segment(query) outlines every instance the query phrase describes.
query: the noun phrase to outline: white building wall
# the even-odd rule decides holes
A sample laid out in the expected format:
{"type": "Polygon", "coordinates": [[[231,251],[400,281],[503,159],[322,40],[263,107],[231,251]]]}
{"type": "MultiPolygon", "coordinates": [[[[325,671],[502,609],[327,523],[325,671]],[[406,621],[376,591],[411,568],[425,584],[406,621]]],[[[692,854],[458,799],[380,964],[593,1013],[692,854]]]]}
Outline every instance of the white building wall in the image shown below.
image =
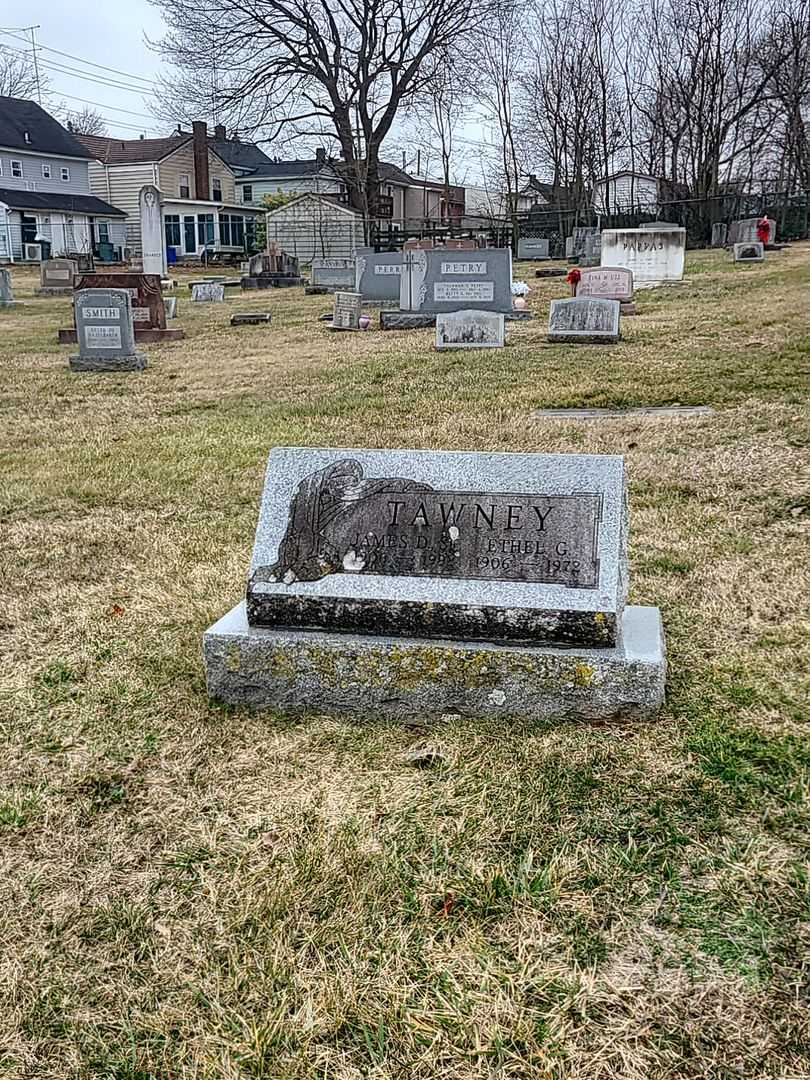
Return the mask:
{"type": "Polygon", "coordinates": [[[362,246],[365,242],[362,219],[358,215],[326,200],[311,197],[302,199],[267,214],[267,239],[278,243],[282,250],[297,257],[302,263],[309,263],[313,257],[350,257],[355,247],[362,246]]]}
{"type": "Polygon", "coordinates": [[[605,181],[600,181],[596,186],[595,206],[597,210],[610,212],[618,208],[645,207],[654,208],[658,202],[658,181],[653,178],[627,174],[623,174],[605,181]]]}

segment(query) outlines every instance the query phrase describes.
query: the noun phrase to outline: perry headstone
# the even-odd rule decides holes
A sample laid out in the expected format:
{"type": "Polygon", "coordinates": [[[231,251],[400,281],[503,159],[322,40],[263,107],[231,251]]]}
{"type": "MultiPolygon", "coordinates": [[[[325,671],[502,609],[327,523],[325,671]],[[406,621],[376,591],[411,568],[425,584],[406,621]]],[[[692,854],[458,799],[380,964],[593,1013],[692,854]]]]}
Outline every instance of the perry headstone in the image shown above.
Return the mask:
{"type": "Polygon", "coordinates": [[[503,313],[468,310],[440,313],[436,317],[436,348],[440,350],[466,348],[503,348],[505,343],[505,322],[503,313]]]}
{"type": "Polygon", "coordinates": [[[192,287],[191,296],[191,300],[195,302],[213,302],[217,303],[224,302],[225,298],[225,287],[223,283],[206,282],[204,283],[195,283],[192,287]]]}
{"type": "Polygon", "coordinates": [[[652,715],[661,704],[666,669],[659,610],[627,607],[627,488],[622,457],[617,456],[277,448],[270,456],[245,600],[205,633],[204,648],[209,694],[220,700],[248,706],[404,717],[446,714],[598,718],[652,715]]]}
{"type": "Polygon", "coordinates": [[[510,248],[482,248],[473,252],[442,249],[424,250],[407,250],[403,255],[400,296],[400,310],[421,313],[451,311],[470,309],[506,312],[512,312],[512,262],[510,248]]]}
{"type": "Polygon", "coordinates": [[[760,262],[765,260],[765,251],[763,243],[759,241],[748,241],[733,244],[733,258],[734,262],[760,262]]]}
{"type": "Polygon", "coordinates": [[[79,354],[69,357],[70,369],[77,372],[118,371],[142,370],[146,365],[146,356],[136,351],[131,297],[127,291],[119,289],[86,289],[75,293],[74,306],[79,348],[79,354]]]}
{"type": "Polygon", "coordinates": [[[331,328],[335,330],[359,330],[359,321],[362,311],[362,296],[359,292],[337,291],[334,295],[334,310],[332,318],[331,328]]]}
{"type": "Polygon", "coordinates": [[[376,253],[372,248],[364,247],[355,250],[355,269],[354,290],[362,295],[364,301],[397,304],[400,296],[400,281],[403,263],[403,255],[401,251],[376,253]]]}
{"type": "Polygon", "coordinates": [[[518,250],[517,257],[519,261],[528,260],[533,260],[537,261],[549,259],[549,252],[550,242],[547,238],[529,237],[520,236],[518,240],[518,250]]]}
{"type": "Polygon", "coordinates": [[[685,256],[686,230],[681,228],[656,231],[640,229],[614,230],[604,230],[602,234],[601,264],[607,267],[623,267],[632,270],[635,289],[683,279],[685,256]]]}
{"type": "Polygon", "coordinates": [[[165,247],[165,236],[162,212],[162,196],[160,190],[154,185],[145,185],[139,191],[139,211],[140,219],[143,273],[165,276],[167,269],[165,247]]]}
{"type": "Polygon", "coordinates": [[[550,308],[548,330],[548,340],[552,342],[571,343],[617,343],[620,339],[620,304],[617,300],[578,296],[573,298],[552,300],[550,308]]]}
{"type": "Polygon", "coordinates": [[[11,274],[9,270],[0,267],[0,308],[10,308],[16,306],[14,298],[11,274]]]}
{"type": "Polygon", "coordinates": [[[42,261],[40,265],[41,282],[36,294],[40,296],[72,295],[74,286],[78,271],[77,263],[71,259],[58,258],[42,261]]]}
{"type": "Polygon", "coordinates": [[[355,258],[327,258],[313,257],[311,267],[311,286],[344,289],[348,288],[353,289],[355,285],[355,258]]]}

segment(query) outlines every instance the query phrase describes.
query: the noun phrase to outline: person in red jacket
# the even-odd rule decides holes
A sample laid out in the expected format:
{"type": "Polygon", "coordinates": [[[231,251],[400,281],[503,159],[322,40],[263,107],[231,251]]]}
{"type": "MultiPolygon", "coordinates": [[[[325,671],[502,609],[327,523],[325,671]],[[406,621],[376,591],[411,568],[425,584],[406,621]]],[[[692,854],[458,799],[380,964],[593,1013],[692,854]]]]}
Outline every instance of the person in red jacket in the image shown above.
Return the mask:
{"type": "Polygon", "coordinates": [[[765,245],[769,243],[770,233],[770,223],[766,215],[758,221],[756,229],[758,240],[765,245]]]}

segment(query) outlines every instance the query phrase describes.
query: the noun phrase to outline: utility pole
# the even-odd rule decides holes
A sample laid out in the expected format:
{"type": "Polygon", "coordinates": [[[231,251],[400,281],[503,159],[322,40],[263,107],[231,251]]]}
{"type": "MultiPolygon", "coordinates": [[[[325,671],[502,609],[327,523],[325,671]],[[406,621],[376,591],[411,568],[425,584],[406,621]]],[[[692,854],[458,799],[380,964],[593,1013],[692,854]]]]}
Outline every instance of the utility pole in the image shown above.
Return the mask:
{"type": "Polygon", "coordinates": [[[35,73],[36,85],[38,104],[42,106],[41,87],[36,42],[36,30],[41,28],[39,23],[28,28],[31,35],[32,51],[35,73]]]}

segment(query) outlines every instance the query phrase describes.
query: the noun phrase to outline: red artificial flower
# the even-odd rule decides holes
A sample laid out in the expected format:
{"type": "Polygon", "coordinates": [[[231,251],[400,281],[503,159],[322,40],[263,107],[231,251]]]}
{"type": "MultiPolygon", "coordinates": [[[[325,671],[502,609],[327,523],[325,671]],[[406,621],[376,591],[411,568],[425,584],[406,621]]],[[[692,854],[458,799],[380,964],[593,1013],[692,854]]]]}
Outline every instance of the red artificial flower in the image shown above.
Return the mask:
{"type": "Polygon", "coordinates": [[[581,279],[581,272],[576,266],[569,271],[566,277],[566,282],[573,286],[578,284],[581,279]]]}

